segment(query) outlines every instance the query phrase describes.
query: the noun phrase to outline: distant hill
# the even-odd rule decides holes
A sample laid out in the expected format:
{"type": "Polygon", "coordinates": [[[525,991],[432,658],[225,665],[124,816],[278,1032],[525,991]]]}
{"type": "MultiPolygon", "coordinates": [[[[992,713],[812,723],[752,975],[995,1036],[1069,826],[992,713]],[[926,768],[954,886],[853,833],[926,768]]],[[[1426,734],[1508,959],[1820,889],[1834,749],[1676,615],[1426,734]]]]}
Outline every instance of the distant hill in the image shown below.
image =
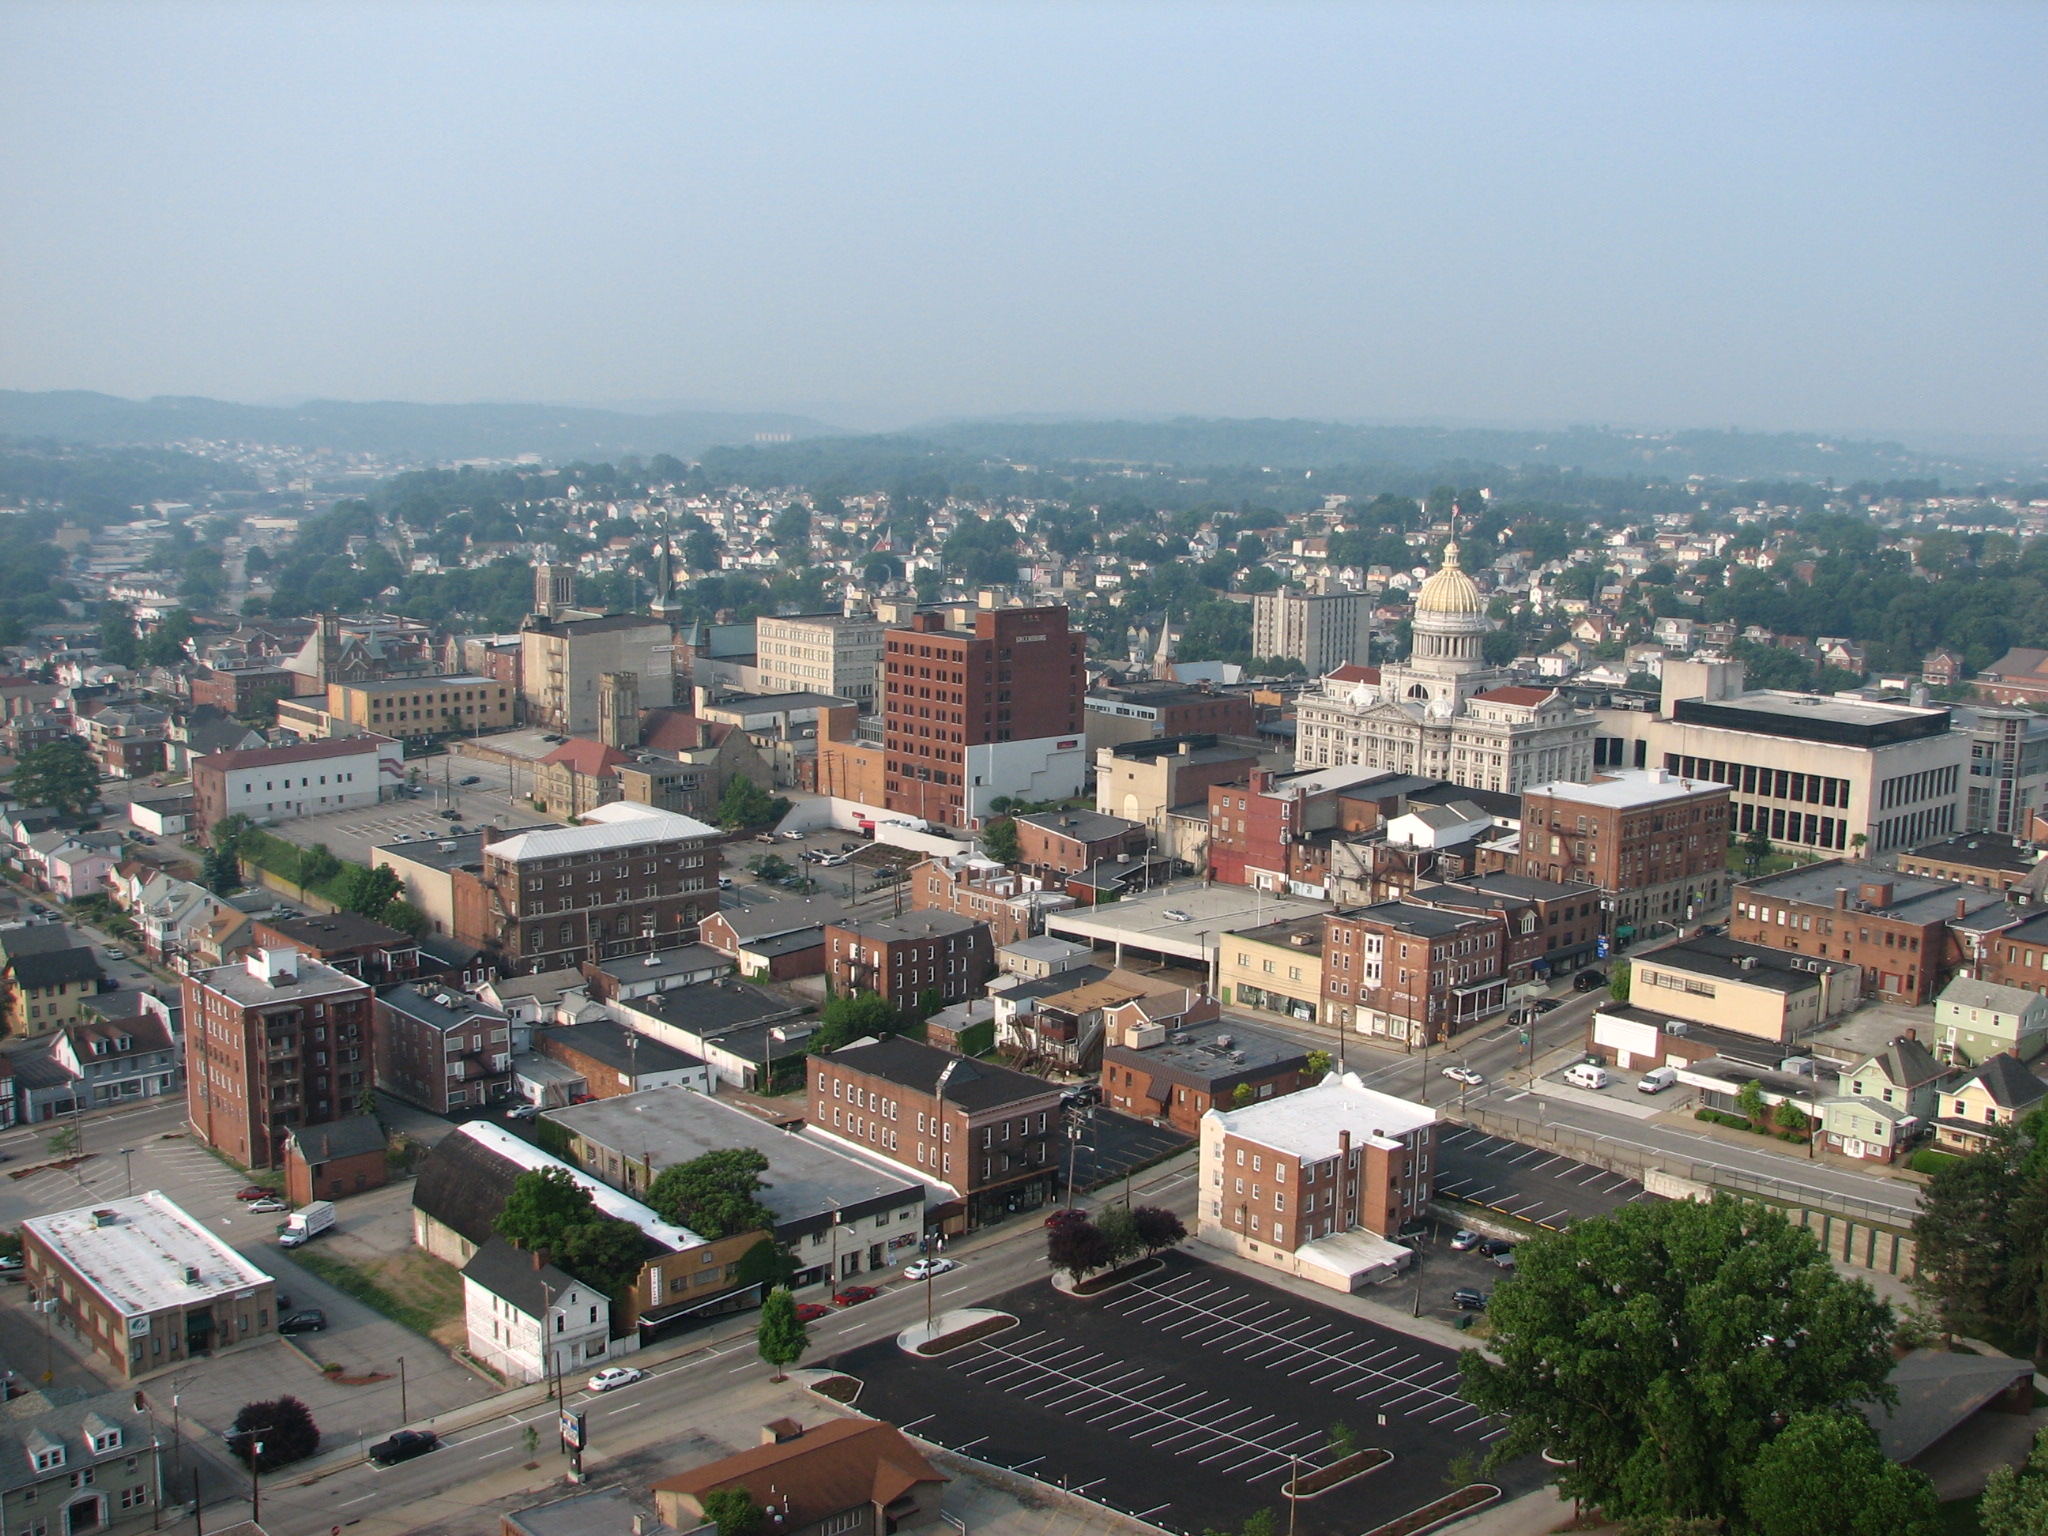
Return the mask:
{"type": "Polygon", "coordinates": [[[1245,465],[1300,470],[1369,465],[1422,469],[1495,466],[1524,470],[1549,467],[1605,476],[1654,477],[1677,481],[1697,474],[1723,480],[1889,480],[1936,477],[1953,484],[2014,474],[2039,475],[2041,461],[2002,463],[1914,450],[1896,442],[1861,441],[1815,434],[1692,430],[1653,434],[1590,426],[1545,430],[1353,425],[1306,420],[1177,418],[1165,421],[955,421],[921,427],[908,434],[935,446],[1033,464],[1086,461],[1187,466],[1245,465]]]}
{"type": "Polygon", "coordinates": [[[716,445],[746,445],[758,440],[831,435],[838,429],[812,418],[774,413],[677,412],[655,415],[531,404],[430,405],[413,403],[314,401],[292,409],[237,404],[196,397],[157,397],[140,402],[87,391],[43,392],[0,391],[0,436],[101,445],[150,446],[204,439],[373,453],[439,463],[534,454],[550,464],[666,453],[689,459],[716,445]]]}

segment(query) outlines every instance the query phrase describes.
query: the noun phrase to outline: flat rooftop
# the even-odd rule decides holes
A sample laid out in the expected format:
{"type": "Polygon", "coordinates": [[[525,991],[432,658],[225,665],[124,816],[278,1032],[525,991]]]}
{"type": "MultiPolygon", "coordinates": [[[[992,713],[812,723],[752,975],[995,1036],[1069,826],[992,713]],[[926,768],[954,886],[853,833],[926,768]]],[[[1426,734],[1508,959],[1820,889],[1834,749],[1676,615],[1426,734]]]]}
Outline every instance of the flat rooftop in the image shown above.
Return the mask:
{"type": "MultiPolygon", "coordinates": [[[[1721,938],[1702,937],[1639,954],[1634,960],[1638,966],[1664,967],[1675,971],[1794,994],[1808,991],[1819,985],[1819,972],[1855,972],[1858,968],[1853,962],[1824,960],[1721,938]]],[[[1643,1000],[1647,1002],[1656,989],[1649,989],[1643,1000]]]]}
{"type": "Polygon", "coordinates": [[[1524,793],[1606,808],[1633,809],[1731,787],[1707,779],[1688,779],[1661,768],[1646,769],[1615,769],[1591,785],[1561,780],[1529,787],[1524,793]]]}
{"type": "Polygon", "coordinates": [[[310,1000],[342,992],[367,992],[367,984],[361,980],[304,955],[296,955],[295,975],[272,982],[252,973],[244,962],[198,971],[195,976],[203,985],[246,1007],[310,1000]]]}
{"type": "Polygon", "coordinates": [[[2039,860],[2039,849],[2019,838],[1982,830],[1922,845],[1901,853],[1899,857],[1943,863],[1974,868],[2019,873],[2031,871],[2039,860]]]}
{"type": "Polygon", "coordinates": [[[1228,1132],[1305,1160],[1323,1160],[1339,1155],[1341,1133],[1349,1130],[1353,1146],[1371,1143],[1392,1148],[1399,1138],[1438,1119],[1436,1109],[1365,1087],[1356,1073],[1328,1076],[1321,1084],[1239,1109],[1210,1111],[1228,1132]]]}
{"type": "Polygon", "coordinates": [[[1309,1048],[1299,1042],[1232,1022],[1220,1021],[1196,1027],[1173,1029],[1164,1043],[1141,1048],[1124,1045],[1113,1039],[1104,1046],[1106,1055],[1119,1061],[1169,1073],[1189,1082],[1207,1082],[1255,1073],[1304,1059],[1309,1048]]]}
{"type": "Polygon", "coordinates": [[[835,1202],[842,1207],[891,1196],[922,1201],[924,1187],[916,1181],[890,1177],[868,1164],[857,1162],[813,1140],[765,1123],[751,1114],[689,1090],[663,1087],[551,1111],[542,1116],[592,1143],[637,1161],[647,1159],[658,1170],[722,1149],[757,1150],[769,1159],[760,1199],[781,1222],[801,1220],[828,1211],[835,1202]]]}
{"type": "Polygon", "coordinates": [[[1868,749],[1939,736],[1950,730],[1950,711],[1761,689],[1715,702],[1697,698],[1674,701],[1671,718],[1678,723],[1868,749]]]}
{"type": "Polygon", "coordinates": [[[110,1304],[127,1317],[151,1315],[170,1308],[194,1306],[268,1282],[273,1278],[228,1246],[158,1190],[26,1220],[21,1225],[87,1281],[110,1304]]]}
{"type": "Polygon", "coordinates": [[[1248,887],[1218,884],[1206,886],[1192,881],[1100,906],[1048,913],[1046,932],[1084,942],[1115,943],[1190,958],[1212,955],[1218,935],[1294,918],[1305,918],[1333,910],[1330,903],[1258,891],[1248,887]],[[1186,920],[1165,916],[1169,912],[1185,913],[1186,920]]]}
{"type": "Polygon", "coordinates": [[[689,816],[642,807],[652,815],[602,820],[592,824],[555,830],[525,831],[502,838],[489,845],[487,856],[513,863],[524,863],[579,854],[604,852],[684,840],[715,839],[721,836],[717,829],[689,816]]]}
{"type": "Polygon", "coordinates": [[[1231,937],[1258,943],[1278,946],[1310,955],[1320,954],[1323,946],[1324,921],[1321,913],[1286,919],[1252,928],[1231,930],[1231,937]]]}
{"type": "Polygon", "coordinates": [[[1963,916],[1986,907],[2006,905],[2002,895],[1968,884],[1905,874],[1872,865],[1832,860],[1743,881],[1736,888],[1738,895],[1833,907],[1838,889],[1846,888],[1847,909],[1921,925],[1950,921],[1957,917],[1959,903],[1963,916]],[[1863,906],[1861,892],[1867,885],[1890,886],[1890,901],[1863,906]]]}

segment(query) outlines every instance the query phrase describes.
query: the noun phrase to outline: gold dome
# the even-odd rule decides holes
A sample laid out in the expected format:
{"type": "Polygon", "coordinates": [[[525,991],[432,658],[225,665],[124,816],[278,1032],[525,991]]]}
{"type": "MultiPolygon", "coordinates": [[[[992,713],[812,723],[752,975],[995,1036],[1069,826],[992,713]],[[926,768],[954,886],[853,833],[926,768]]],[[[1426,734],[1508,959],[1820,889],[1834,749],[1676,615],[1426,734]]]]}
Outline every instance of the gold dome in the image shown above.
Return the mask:
{"type": "Polygon", "coordinates": [[[1424,613],[1463,615],[1484,615],[1486,602],[1476,585],[1460,567],[1458,543],[1453,539],[1445,545],[1441,567],[1424,582],[1417,595],[1415,609],[1418,616],[1424,613]]]}

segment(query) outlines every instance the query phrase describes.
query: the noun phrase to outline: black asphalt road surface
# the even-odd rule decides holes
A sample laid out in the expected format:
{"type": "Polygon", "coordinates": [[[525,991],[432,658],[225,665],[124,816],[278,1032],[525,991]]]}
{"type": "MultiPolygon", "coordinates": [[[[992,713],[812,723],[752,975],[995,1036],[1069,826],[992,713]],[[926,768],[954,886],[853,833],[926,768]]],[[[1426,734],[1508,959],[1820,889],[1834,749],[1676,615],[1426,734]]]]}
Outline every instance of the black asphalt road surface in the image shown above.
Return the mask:
{"type": "MultiPolygon", "coordinates": [[[[1328,1430],[1339,1421],[1353,1429],[1358,1446],[1387,1448],[1395,1458],[1364,1477],[1298,1504],[1297,1536],[1355,1536],[1443,1496],[1448,1463],[1462,1452],[1479,1461],[1504,1429],[1460,1398],[1455,1353],[1174,1253],[1157,1270],[1123,1290],[1093,1302],[1065,1298],[1041,1280],[985,1304],[1017,1316],[1018,1326],[934,1359],[916,1359],[888,1340],[841,1355],[830,1365],[864,1381],[858,1409],[951,1448],[1071,1488],[1170,1530],[1237,1529],[1261,1507],[1288,1523],[1283,1487],[1297,1462],[1308,1468],[1329,1461],[1328,1430]]],[[[1528,1459],[1483,1476],[1513,1496],[1543,1482],[1542,1468],[1528,1459]]]]}
{"type": "Polygon", "coordinates": [[[1194,1140],[1176,1130],[1157,1126],[1097,1105],[1084,1125],[1084,1137],[1074,1151],[1075,1188],[1083,1192],[1121,1179],[1127,1171],[1194,1145],[1194,1140]]]}
{"type": "Polygon", "coordinates": [[[1438,1139],[1440,1170],[1434,1187],[1440,1195],[1468,1201],[1542,1227],[1561,1230],[1575,1220],[1608,1213],[1646,1195],[1639,1181],[1552,1152],[1493,1137],[1468,1126],[1452,1125],[1438,1139]]]}

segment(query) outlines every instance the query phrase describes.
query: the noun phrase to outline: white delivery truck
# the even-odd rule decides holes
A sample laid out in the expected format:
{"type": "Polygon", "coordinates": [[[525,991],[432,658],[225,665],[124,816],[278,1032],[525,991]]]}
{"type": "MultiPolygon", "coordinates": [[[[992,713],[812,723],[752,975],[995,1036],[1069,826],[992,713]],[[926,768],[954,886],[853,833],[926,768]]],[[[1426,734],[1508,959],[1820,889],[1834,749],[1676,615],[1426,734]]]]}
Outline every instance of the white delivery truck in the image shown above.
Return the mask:
{"type": "Polygon", "coordinates": [[[1637,1091],[1647,1094],[1659,1093],[1673,1086],[1677,1080],[1676,1068],[1668,1066],[1659,1066],[1643,1073],[1637,1084],[1637,1091]]]}
{"type": "Polygon", "coordinates": [[[294,1248],[325,1232],[335,1224],[337,1212],[331,1201],[315,1201],[288,1216],[278,1239],[282,1247],[294,1248]]]}

